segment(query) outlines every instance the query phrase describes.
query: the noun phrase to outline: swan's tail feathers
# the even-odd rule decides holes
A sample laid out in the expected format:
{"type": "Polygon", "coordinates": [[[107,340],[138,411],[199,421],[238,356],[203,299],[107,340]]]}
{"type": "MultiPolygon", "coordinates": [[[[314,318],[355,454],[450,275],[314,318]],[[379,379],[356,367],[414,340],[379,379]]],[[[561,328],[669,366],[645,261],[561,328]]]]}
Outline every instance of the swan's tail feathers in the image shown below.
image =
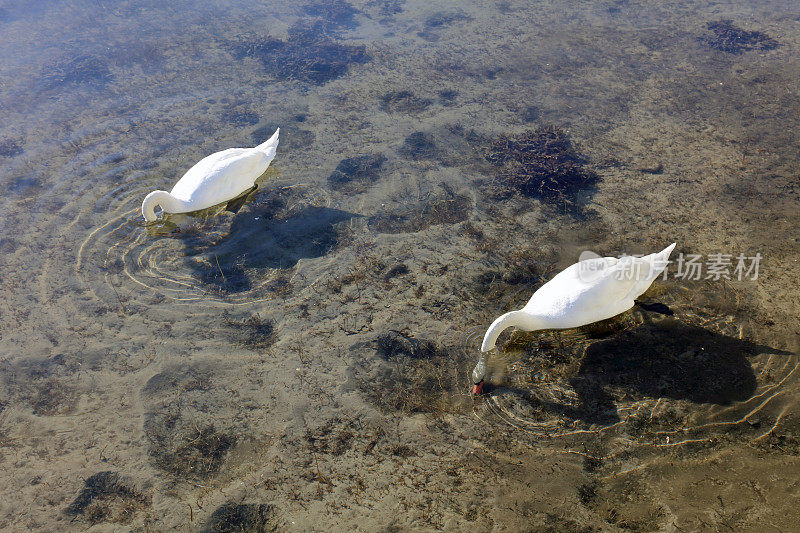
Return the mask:
{"type": "Polygon", "coordinates": [[[669,263],[669,258],[671,253],[677,244],[673,243],[663,250],[643,257],[642,260],[646,262],[649,268],[646,276],[644,276],[648,282],[652,282],[657,277],[665,270],[669,263]]]}
{"type": "Polygon", "coordinates": [[[669,263],[669,258],[677,243],[672,243],[659,253],[651,254],[653,258],[650,262],[653,273],[652,278],[653,280],[665,270],[669,263]]]}
{"type": "Polygon", "coordinates": [[[256,146],[255,149],[264,153],[271,159],[275,155],[279,141],[279,134],[280,130],[278,127],[275,132],[268,140],[263,143],[256,146]]]}
{"type": "Polygon", "coordinates": [[[627,297],[635,299],[646,291],[657,277],[662,274],[669,264],[669,257],[677,243],[673,243],[663,250],[640,258],[640,262],[636,266],[634,274],[637,280],[627,297]]]}

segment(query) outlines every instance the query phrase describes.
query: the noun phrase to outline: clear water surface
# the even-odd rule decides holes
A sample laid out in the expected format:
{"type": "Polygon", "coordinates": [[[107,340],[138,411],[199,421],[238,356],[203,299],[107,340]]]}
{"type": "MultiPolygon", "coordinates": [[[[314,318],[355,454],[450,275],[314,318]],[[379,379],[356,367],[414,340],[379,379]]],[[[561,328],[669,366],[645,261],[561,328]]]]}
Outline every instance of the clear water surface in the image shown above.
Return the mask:
{"type": "Polygon", "coordinates": [[[0,1],[0,289],[0,527],[4,530],[311,530],[758,531],[796,528],[800,442],[798,243],[800,94],[800,9],[790,1],[423,2],[408,0],[278,2],[4,1],[0,1]],[[670,307],[673,316],[638,310],[578,331],[503,334],[481,398],[469,396],[469,376],[485,328],[500,313],[521,306],[535,289],[587,249],[605,255],[648,253],[677,241],[675,257],[733,258],[727,276],[685,276],[675,263],[645,298],[670,307]],[[263,142],[278,126],[282,133],[278,154],[255,196],[236,214],[212,210],[145,226],[138,208],[150,190],[167,189],[197,160],[217,150],[263,142]],[[737,255],[760,258],[758,277],[733,275],[737,255]]]}

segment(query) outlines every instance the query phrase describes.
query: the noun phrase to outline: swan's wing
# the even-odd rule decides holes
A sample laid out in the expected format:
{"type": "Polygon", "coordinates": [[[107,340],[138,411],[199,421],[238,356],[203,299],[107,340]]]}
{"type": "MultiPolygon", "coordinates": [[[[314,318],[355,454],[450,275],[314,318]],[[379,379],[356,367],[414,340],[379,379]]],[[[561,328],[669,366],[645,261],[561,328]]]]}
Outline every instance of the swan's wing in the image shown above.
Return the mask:
{"type": "Polygon", "coordinates": [[[211,154],[203,158],[189,169],[174,186],[171,192],[172,195],[184,200],[188,201],[194,191],[214,169],[218,164],[224,162],[225,160],[239,156],[249,150],[245,148],[231,148],[211,154]]]}
{"type": "Polygon", "coordinates": [[[612,317],[632,307],[635,299],[647,289],[667,265],[669,256],[675,245],[674,243],[662,251],[639,258],[628,256],[619,259],[613,258],[593,258],[572,265],[560,273],[534,293],[524,310],[536,316],[545,318],[549,327],[560,328],[573,327],[612,317]]]}
{"type": "Polygon", "coordinates": [[[190,202],[199,209],[207,208],[234,198],[252,186],[255,179],[266,169],[265,158],[264,154],[251,148],[233,148],[209,155],[193,166],[176,184],[171,192],[177,198],[190,202]]]}
{"type": "Polygon", "coordinates": [[[599,317],[607,309],[615,309],[628,306],[628,295],[637,283],[636,277],[626,275],[630,268],[630,258],[593,258],[571,265],[535,292],[524,309],[538,315],[544,315],[562,323],[562,327],[571,327],[599,320],[608,316],[599,317]]]}

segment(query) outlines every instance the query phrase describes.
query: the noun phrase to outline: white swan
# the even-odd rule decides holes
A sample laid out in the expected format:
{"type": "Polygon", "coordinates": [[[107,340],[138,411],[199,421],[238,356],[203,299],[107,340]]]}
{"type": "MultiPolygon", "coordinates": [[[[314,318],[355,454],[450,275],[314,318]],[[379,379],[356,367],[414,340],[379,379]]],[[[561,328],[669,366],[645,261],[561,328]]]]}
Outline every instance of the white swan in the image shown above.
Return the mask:
{"type": "Polygon", "coordinates": [[[495,348],[496,341],[501,332],[513,326],[524,331],[572,328],[607,319],[624,312],[633,307],[636,298],[647,290],[655,278],[663,272],[669,261],[669,255],[677,244],[673,243],[662,251],[642,257],[625,256],[619,259],[611,257],[596,257],[580,261],[565,269],[537,290],[522,309],[505,313],[495,320],[485,333],[478,362],[473,371],[473,394],[481,394],[486,369],[487,353],[495,348]]]}
{"type": "Polygon", "coordinates": [[[184,213],[206,209],[238,197],[255,188],[254,181],[265,172],[275,155],[279,140],[279,128],[269,140],[253,148],[230,148],[207,156],[190,168],[174,186],[171,192],[160,190],[153,191],[146,196],[142,204],[142,213],[147,223],[156,221],[155,207],[160,206],[163,211],[169,213],[184,213]]]}

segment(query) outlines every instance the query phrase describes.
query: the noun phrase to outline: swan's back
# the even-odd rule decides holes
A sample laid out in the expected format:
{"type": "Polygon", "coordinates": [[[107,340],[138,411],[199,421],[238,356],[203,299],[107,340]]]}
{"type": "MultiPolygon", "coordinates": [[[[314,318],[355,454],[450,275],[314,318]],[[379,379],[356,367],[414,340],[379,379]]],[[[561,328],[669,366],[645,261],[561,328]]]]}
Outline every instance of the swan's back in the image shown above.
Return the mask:
{"type": "Polygon", "coordinates": [[[272,157],[268,157],[262,152],[253,148],[232,148],[209,155],[197,163],[176,183],[171,192],[173,196],[185,201],[190,202],[198,209],[207,208],[237,196],[252,187],[255,180],[266,170],[272,157]]]}
{"type": "Polygon", "coordinates": [[[628,256],[619,259],[610,257],[588,259],[572,265],[557,275],[535,292],[523,310],[544,319],[549,328],[570,328],[609,318],[630,309],[634,304],[634,300],[649,288],[653,281],[665,268],[670,254],[675,245],[674,243],[662,251],[640,258],[628,256]]]}

